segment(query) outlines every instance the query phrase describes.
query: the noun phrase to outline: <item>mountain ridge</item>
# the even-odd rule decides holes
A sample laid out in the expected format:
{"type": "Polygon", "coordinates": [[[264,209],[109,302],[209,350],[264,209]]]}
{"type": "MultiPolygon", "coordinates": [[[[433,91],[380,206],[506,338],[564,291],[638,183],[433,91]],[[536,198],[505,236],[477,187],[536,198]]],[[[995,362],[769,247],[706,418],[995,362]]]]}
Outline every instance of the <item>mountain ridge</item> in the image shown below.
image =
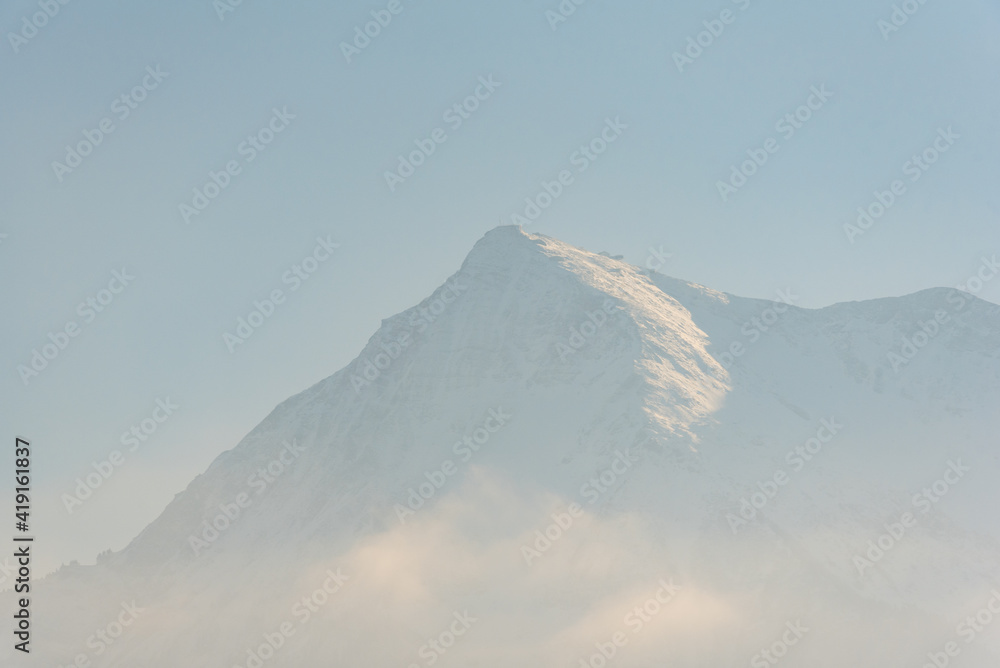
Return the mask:
{"type": "MultiPolygon", "coordinates": [[[[1000,468],[991,439],[1000,423],[989,408],[998,399],[1000,315],[983,300],[971,299],[896,374],[887,355],[951,294],[945,289],[815,309],[729,295],[507,226],[486,233],[456,273],[417,305],[384,320],[354,361],[280,404],[231,449],[224,452],[122,551],[106,555],[97,566],[64,568],[38,584],[55,602],[62,590],[93,592],[93,612],[70,606],[44,629],[54,639],[59,623],[80,633],[121,601],[134,599],[171,632],[120,646],[108,659],[151,667],[171,664],[157,655],[172,648],[205,664],[235,660],[256,629],[280,620],[283,596],[336,565],[351,573],[337,627],[317,626],[300,650],[289,650],[280,666],[328,658],[334,636],[352,645],[349,656],[373,666],[403,662],[407,648],[380,639],[378,616],[399,609],[390,628],[400,634],[450,607],[486,605],[495,618],[467,660],[497,666],[496,656],[543,666],[567,660],[564,650],[605,632],[605,617],[647,580],[673,576],[687,588],[657,641],[636,653],[651,663],[674,642],[689,665],[733,665],[787,615],[809,615],[830,638],[806,653],[814,667],[864,661],[866,647],[850,640],[876,627],[899,653],[907,648],[906,625],[930,632],[994,581],[1000,559],[997,533],[980,510],[998,502],[989,476],[1000,468]],[[913,512],[909,497],[958,458],[976,467],[878,566],[859,574],[853,560],[903,512],[913,512]],[[232,623],[217,631],[185,617],[185,610],[223,610],[232,623]],[[524,646],[503,644],[541,627],[555,634],[524,646]],[[555,523],[561,537],[542,550],[536,534],[555,523]],[[524,564],[523,546],[536,545],[538,563],[524,564]],[[550,618],[532,606],[565,602],[550,618]],[[746,501],[773,488],[759,508],[746,501]],[[815,440],[817,452],[790,455],[815,440]]],[[[998,648],[982,643],[983,662],[998,648]]],[[[57,649],[72,652],[69,638],[57,649]]]]}

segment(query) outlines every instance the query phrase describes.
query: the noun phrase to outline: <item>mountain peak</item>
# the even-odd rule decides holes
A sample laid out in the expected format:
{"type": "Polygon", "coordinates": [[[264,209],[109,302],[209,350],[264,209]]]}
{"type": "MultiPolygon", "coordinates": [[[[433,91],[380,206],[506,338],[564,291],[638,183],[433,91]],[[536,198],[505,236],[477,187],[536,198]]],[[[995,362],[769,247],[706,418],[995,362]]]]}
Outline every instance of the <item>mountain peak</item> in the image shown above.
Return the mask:
{"type": "Polygon", "coordinates": [[[500,225],[486,232],[474,245],[467,257],[467,263],[470,259],[474,261],[485,256],[502,256],[520,252],[530,251],[533,247],[537,248],[537,242],[538,236],[527,233],[518,225],[500,225]]]}
{"type": "MultiPolygon", "coordinates": [[[[816,310],[724,295],[509,225],[490,230],[473,248],[460,269],[418,305],[386,320],[355,360],[323,382],[287,400],[189,485],[128,547],[92,567],[67,569],[39,586],[41,636],[66,638],[62,646],[42,645],[51,664],[78,650],[79,639],[105,624],[123,600],[137,600],[146,620],[110,648],[108,664],[170,668],[189,655],[197,665],[230,665],[241,649],[286,620],[295,598],[314,589],[345,566],[344,618],[304,629],[277,665],[319,664],[339,655],[343,665],[403,665],[424,632],[383,660],[352,660],[412,629],[412,621],[467,608],[484,610],[477,658],[454,657],[457,665],[488,665],[497,648],[555,621],[577,629],[580,648],[619,629],[619,608],[644,600],[656,578],[677,576],[684,586],[673,621],[700,618],[722,641],[708,643],[699,665],[733,665],[771,638],[745,638],[731,656],[712,655],[743,632],[725,620],[740,616],[769,634],[798,610],[841,645],[851,633],[900,630],[899,648],[911,646],[913,627],[928,612],[956,619],[991,586],[997,550],[973,537],[993,530],[987,508],[996,506],[997,314],[967,305],[930,325],[945,291],[816,310]],[[858,575],[856,557],[901,513],[899,490],[918,490],[959,456],[977,469],[934,515],[914,526],[876,571],[858,575]],[[608,583],[607,599],[596,608],[589,596],[608,583]],[[207,624],[197,608],[233,624],[207,624]],[[593,622],[606,618],[614,624],[595,636],[593,622]],[[857,619],[857,627],[839,631],[842,619],[857,619]],[[552,596],[561,596],[563,611],[552,612],[552,596]],[[540,553],[525,565],[526,545],[540,553]],[[943,604],[938,589],[956,592],[943,604]],[[853,596],[816,597],[837,590],[853,596]],[[386,610],[404,611],[387,622],[386,610]]],[[[516,665],[571,665],[562,631],[551,638],[551,655],[519,647],[516,665]]],[[[676,653],[692,628],[683,624],[661,654],[676,653]]],[[[867,645],[837,664],[869,665],[867,645]]]]}

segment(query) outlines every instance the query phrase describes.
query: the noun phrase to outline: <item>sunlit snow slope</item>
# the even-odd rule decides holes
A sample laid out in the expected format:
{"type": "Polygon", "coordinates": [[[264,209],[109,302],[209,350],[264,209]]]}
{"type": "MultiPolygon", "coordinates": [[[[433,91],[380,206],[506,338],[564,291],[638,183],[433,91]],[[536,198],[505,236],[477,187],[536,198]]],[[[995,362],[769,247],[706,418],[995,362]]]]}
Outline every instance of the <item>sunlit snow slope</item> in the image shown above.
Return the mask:
{"type": "Polygon", "coordinates": [[[1000,393],[1000,308],[948,288],[816,310],[719,293],[511,227],[499,227],[476,244],[460,270],[424,302],[385,321],[351,365],[285,402],[198,477],[128,547],[90,567],[66,567],[37,585],[35,647],[29,661],[0,649],[2,665],[71,665],[80,654],[94,666],[600,666],[644,666],[921,666],[953,640],[963,668],[1000,666],[1000,625],[959,626],[1000,596],[998,400],[1000,393]],[[117,639],[95,637],[134,602],[139,611],[117,639]]]}

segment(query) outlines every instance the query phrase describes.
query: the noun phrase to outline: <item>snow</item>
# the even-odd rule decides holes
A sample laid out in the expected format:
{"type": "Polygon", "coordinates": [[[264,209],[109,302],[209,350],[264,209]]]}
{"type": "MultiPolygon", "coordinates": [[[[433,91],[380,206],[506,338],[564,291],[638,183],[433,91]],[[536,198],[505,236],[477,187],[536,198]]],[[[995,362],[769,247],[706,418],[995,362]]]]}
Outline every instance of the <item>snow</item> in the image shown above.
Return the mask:
{"type": "MultiPolygon", "coordinates": [[[[247,651],[285,619],[297,629],[264,665],[426,665],[419,648],[443,630],[454,612],[468,610],[480,620],[441,658],[442,666],[577,665],[615,632],[630,609],[652,596],[659,578],[674,578],[683,592],[617,652],[618,666],[744,666],[796,619],[811,629],[785,660],[788,666],[919,665],[955,635],[955,625],[987,604],[998,581],[997,401],[1000,384],[1000,313],[995,305],[946,289],[812,310],[727,295],[505,225],[477,242],[458,272],[421,304],[385,320],[353,363],[284,403],[195,480],[128,547],[94,567],[65,568],[39,585],[37,660],[68,664],[82,651],[97,665],[246,665],[247,651]],[[293,603],[322,585],[325,570],[339,566],[352,578],[308,623],[292,615],[293,603]],[[85,640],[134,598],[146,612],[100,657],[85,640]],[[877,563],[860,575],[853,560],[906,511],[919,520],[877,563]],[[574,502],[584,514],[530,566],[521,549],[574,502]],[[924,515],[911,500],[959,459],[972,469],[924,515]],[[950,317],[897,373],[887,355],[941,310],[950,317]],[[251,502],[196,556],[189,540],[243,493],[251,502]],[[816,436],[824,419],[843,426],[801,470],[793,470],[785,454],[816,436]],[[741,503],[781,470],[788,478],[745,525],[731,529],[741,503]],[[631,448],[638,460],[594,500],[582,488],[631,448]],[[398,507],[449,462],[441,487],[400,523],[398,507]],[[250,477],[276,460],[289,441],[305,449],[262,489],[250,477]],[[511,415],[464,462],[454,444],[484,434],[492,410],[511,415]],[[770,309],[779,316],[752,341],[743,328],[770,309]],[[735,341],[746,351],[725,366],[718,361],[735,341]],[[363,382],[367,360],[381,363],[377,378],[363,382]]],[[[962,666],[996,666],[1000,636],[989,628],[962,649],[962,666]]]]}

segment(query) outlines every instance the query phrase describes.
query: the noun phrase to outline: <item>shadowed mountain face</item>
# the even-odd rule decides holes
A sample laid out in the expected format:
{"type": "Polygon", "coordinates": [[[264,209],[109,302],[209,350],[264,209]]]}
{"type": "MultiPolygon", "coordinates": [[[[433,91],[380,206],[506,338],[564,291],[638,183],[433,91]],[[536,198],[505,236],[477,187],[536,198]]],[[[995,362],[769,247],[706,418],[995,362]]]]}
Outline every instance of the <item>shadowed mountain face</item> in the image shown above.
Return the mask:
{"type": "Polygon", "coordinates": [[[1000,606],[1000,549],[996,524],[1000,374],[1000,311],[965,293],[945,289],[816,310],[799,309],[790,290],[774,302],[741,298],[642,270],[514,227],[499,227],[478,242],[459,271],[424,302],[385,321],[353,363],[283,404],[189,485],[127,548],[90,567],[66,567],[38,585],[38,650],[51,664],[71,665],[81,654],[95,666],[601,666],[921,666],[954,644],[966,667],[998,666],[1000,634],[976,614],[1000,606]]]}

